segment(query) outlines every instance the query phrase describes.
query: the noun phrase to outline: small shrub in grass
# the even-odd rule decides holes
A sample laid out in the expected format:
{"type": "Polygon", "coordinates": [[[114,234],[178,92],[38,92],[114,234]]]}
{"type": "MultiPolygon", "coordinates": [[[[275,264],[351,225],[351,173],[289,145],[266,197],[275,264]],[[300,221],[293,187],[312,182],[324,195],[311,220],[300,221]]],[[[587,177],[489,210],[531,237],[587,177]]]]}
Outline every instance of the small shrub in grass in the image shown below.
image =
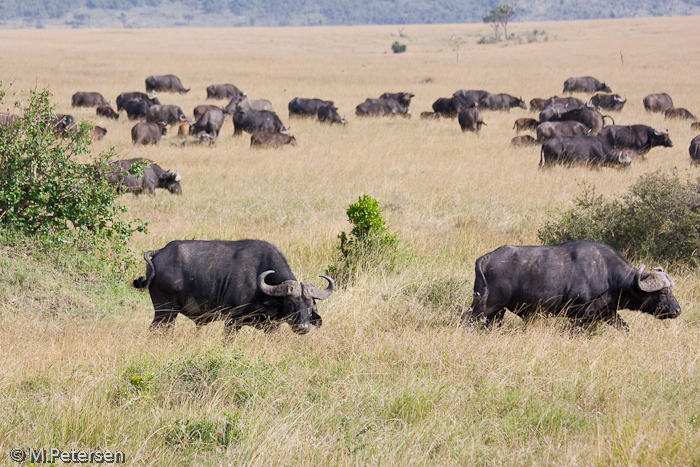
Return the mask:
{"type": "MultiPolygon", "coordinates": [[[[105,174],[109,169],[108,162],[113,153],[105,152],[91,157],[89,163],[82,163],[79,159],[89,154],[91,123],[82,122],[74,129],[57,134],[50,122],[56,118],[54,107],[50,103],[51,94],[45,90],[40,92],[31,92],[29,102],[22,110],[22,117],[11,124],[0,126],[0,225],[5,230],[12,230],[39,240],[45,244],[59,246],[68,244],[105,255],[116,264],[120,264],[130,254],[127,243],[134,231],[146,232],[146,223],[138,219],[131,222],[123,221],[122,216],[128,209],[117,202],[117,190],[109,184],[105,174]]],[[[0,85],[0,103],[4,96],[0,85]]]]}
{"type": "Polygon", "coordinates": [[[404,44],[402,44],[397,41],[395,41],[391,46],[393,53],[403,53],[406,51],[406,47],[408,47],[404,44]]]}
{"type": "Polygon", "coordinates": [[[585,187],[574,207],[547,221],[538,232],[539,239],[546,244],[555,244],[574,239],[587,239],[605,243],[628,255],[665,262],[672,262],[695,266],[700,264],[700,179],[683,182],[677,175],[657,174],[642,175],[619,199],[609,200],[595,193],[595,188],[585,187]]]}
{"type": "Polygon", "coordinates": [[[342,232],[338,237],[340,243],[338,247],[340,254],[335,264],[329,266],[326,272],[340,282],[348,282],[355,276],[359,269],[370,267],[382,267],[393,263],[399,242],[398,235],[388,233],[384,219],[378,201],[369,195],[363,195],[359,197],[358,202],[350,205],[347,210],[348,219],[353,226],[349,234],[342,232]]]}
{"type": "Polygon", "coordinates": [[[166,443],[172,446],[183,449],[201,449],[206,448],[213,449],[218,446],[226,447],[232,444],[241,438],[241,432],[238,426],[238,416],[223,412],[223,421],[219,422],[205,419],[197,420],[176,420],[172,428],[166,433],[165,438],[166,443]]]}

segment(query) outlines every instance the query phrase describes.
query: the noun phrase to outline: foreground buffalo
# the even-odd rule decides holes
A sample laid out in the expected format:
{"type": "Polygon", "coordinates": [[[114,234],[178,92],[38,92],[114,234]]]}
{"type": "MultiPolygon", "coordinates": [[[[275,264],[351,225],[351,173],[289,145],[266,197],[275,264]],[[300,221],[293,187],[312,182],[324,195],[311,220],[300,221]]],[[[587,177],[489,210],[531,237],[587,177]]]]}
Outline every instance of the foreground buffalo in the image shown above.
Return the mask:
{"type": "Polygon", "coordinates": [[[118,191],[124,191],[138,195],[142,193],[154,195],[156,188],[160,188],[167,189],[170,193],[180,195],[182,194],[182,189],[180,183],[181,177],[177,171],[174,172],[166,171],[152,161],[141,158],[133,158],[135,159],[121,160],[110,162],[113,169],[112,173],[107,177],[110,183],[117,186],[118,191]],[[129,173],[132,165],[139,163],[144,166],[143,171],[143,175],[139,176],[129,173]]]}
{"type": "Polygon", "coordinates": [[[224,114],[222,110],[218,108],[207,110],[189,129],[189,133],[198,136],[204,133],[208,134],[214,137],[218,135],[224,120],[224,114]]]}
{"type": "Polygon", "coordinates": [[[313,326],[320,327],[322,323],[315,301],[328,299],[336,286],[331,277],[323,276],[330,284],[323,291],[309,282],[299,282],[295,277],[282,253],[272,244],[258,240],[222,241],[172,241],[159,250],[145,252],[144,258],[147,263],[146,276],[135,280],[134,287],[141,289],[148,287],[155,311],[151,331],[161,326],[172,327],[179,312],[192,320],[198,327],[217,320],[224,320],[227,337],[247,325],[270,332],[278,329],[281,323],[287,322],[296,334],[307,334],[313,326]]]}
{"type": "Polygon", "coordinates": [[[627,100],[626,97],[624,100],[619,94],[597,94],[590,98],[589,104],[597,108],[604,109],[602,110],[620,111],[622,110],[627,100]]]}
{"type": "Polygon", "coordinates": [[[147,92],[170,92],[187,93],[191,89],[185,89],[182,84],[179,78],[173,75],[161,75],[159,76],[155,75],[147,78],[145,82],[147,92]]]}
{"type": "Polygon", "coordinates": [[[100,93],[94,92],[78,92],[73,95],[71,99],[71,103],[72,107],[94,107],[102,105],[109,105],[109,103],[100,93]]]}
{"type": "Polygon", "coordinates": [[[267,132],[288,134],[288,130],[284,126],[280,119],[274,112],[266,111],[257,111],[251,110],[249,111],[241,111],[237,112],[233,115],[234,135],[239,135],[244,131],[253,134],[260,132],[267,132]]]}
{"type": "Polygon", "coordinates": [[[231,99],[238,96],[246,96],[246,93],[242,91],[232,84],[212,84],[206,88],[207,94],[207,99],[231,99]]]}
{"type": "Polygon", "coordinates": [[[478,107],[469,107],[461,110],[458,116],[458,120],[460,127],[463,132],[468,131],[479,132],[482,125],[486,125],[483,121],[483,117],[481,112],[478,107]]]}
{"type": "Polygon", "coordinates": [[[161,137],[167,133],[167,123],[160,121],[162,122],[149,123],[139,122],[131,130],[132,139],[134,144],[156,144],[161,138],[161,137]]]}
{"type": "Polygon", "coordinates": [[[606,82],[602,83],[598,80],[592,77],[573,77],[566,80],[564,84],[563,92],[566,93],[578,92],[589,93],[601,92],[608,93],[612,93],[611,89],[606,82]]]}
{"type": "Polygon", "coordinates": [[[604,140],[596,136],[572,136],[570,137],[557,137],[550,139],[543,144],[541,152],[540,166],[548,166],[554,164],[573,165],[571,164],[586,165],[619,166],[625,167],[631,164],[631,158],[621,152],[615,152],[611,146],[604,140]]]}
{"type": "Polygon", "coordinates": [[[558,121],[554,122],[543,122],[536,127],[537,140],[540,144],[555,137],[566,136],[578,136],[590,134],[590,129],[580,122],[574,121],[558,121]]]}
{"type": "Polygon", "coordinates": [[[700,164],[700,136],[696,136],[691,142],[689,148],[689,152],[692,164],[695,165],[700,164]]]}
{"type": "Polygon", "coordinates": [[[134,101],[149,101],[150,105],[160,105],[160,101],[154,95],[151,97],[147,94],[139,92],[122,92],[116,99],[117,110],[119,111],[123,109],[127,102],[134,101]]]}
{"type": "Polygon", "coordinates": [[[309,117],[316,118],[321,107],[329,104],[334,105],[334,101],[328,101],[316,98],[304,98],[296,97],[290,101],[288,105],[289,117],[309,117]]]}
{"type": "Polygon", "coordinates": [[[636,269],[618,252],[607,245],[590,241],[577,240],[554,246],[503,246],[477,259],[475,269],[474,297],[471,307],[463,313],[461,323],[465,325],[484,320],[487,327],[493,323],[500,324],[507,309],[527,321],[538,315],[560,316],[568,318],[577,325],[601,321],[628,331],[628,326],[617,313],[619,309],[638,310],[652,315],[659,319],[676,318],[681,314],[681,309],[672,292],[673,282],[669,275],[658,268],[648,274],[644,274],[645,266],[636,269]]]}
{"type": "Polygon", "coordinates": [[[664,147],[672,147],[673,145],[667,130],[663,132],[658,131],[646,125],[636,125],[624,126],[612,125],[602,129],[598,136],[602,138],[611,146],[616,149],[631,149],[642,155],[648,153],[651,148],[659,146],[664,147]]]}
{"type": "Polygon", "coordinates": [[[672,107],[664,111],[664,118],[670,118],[685,119],[694,120],[696,117],[692,114],[685,108],[678,108],[672,107]]]}
{"type": "Polygon", "coordinates": [[[112,109],[111,106],[107,105],[101,105],[96,108],[96,115],[116,120],[118,120],[119,116],[119,114],[112,109]]]}
{"type": "Polygon", "coordinates": [[[666,93],[660,93],[658,94],[651,94],[646,96],[643,100],[643,104],[646,111],[655,112],[663,112],[668,109],[673,107],[673,102],[671,97],[666,93]]]}
{"type": "Polygon", "coordinates": [[[280,147],[288,144],[296,147],[296,138],[292,135],[279,133],[259,132],[252,135],[250,147],[280,147]]]}

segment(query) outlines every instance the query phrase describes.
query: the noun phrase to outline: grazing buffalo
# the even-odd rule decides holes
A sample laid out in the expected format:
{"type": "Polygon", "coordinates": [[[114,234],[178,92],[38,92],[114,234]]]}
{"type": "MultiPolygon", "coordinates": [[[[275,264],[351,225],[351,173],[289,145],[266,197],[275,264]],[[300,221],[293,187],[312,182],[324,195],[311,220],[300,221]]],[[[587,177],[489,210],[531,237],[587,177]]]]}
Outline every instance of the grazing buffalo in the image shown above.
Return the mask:
{"type": "Polygon", "coordinates": [[[111,119],[118,120],[119,116],[119,114],[112,109],[111,106],[107,105],[101,105],[96,108],[96,115],[111,119]]]}
{"type": "Polygon", "coordinates": [[[553,122],[544,122],[538,125],[536,129],[537,139],[538,143],[543,143],[548,140],[560,136],[573,136],[590,135],[590,129],[580,122],[574,121],[555,121],[553,122]]]}
{"type": "Polygon", "coordinates": [[[129,120],[145,119],[147,116],[149,108],[159,104],[153,104],[150,100],[146,99],[147,100],[132,100],[128,101],[124,104],[123,108],[126,112],[129,120]]]}
{"type": "Polygon", "coordinates": [[[205,133],[215,137],[217,136],[224,122],[224,112],[219,108],[215,108],[207,111],[190,127],[189,132],[193,135],[199,135],[205,133]]]}
{"type": "Polygon", "coordinates": [[[317,116],[319,122],[332,124],[334,123],[343,125],[347,124],[347,120],[339,115],[337,111],[338,110],[333,103],[327,104],[318,109],[317,116]]]}
{"type": "Polygon", "coordinates": [[[301,118],[309,117],[316,118],[318,114],[319,109],[327,104],[334,105],[333,101],[327,101],[316,98],[302,98],[296,97],[290,101],[288,105],[289,115],[290,118],[295,117],[303,117],[301,118]]]}
{"type": "Polygon", "coordinates": [[[401,104],[398,100],[383,98],[377,99],[367,99],[364,103],[360,104],[356,107],[356,116],[391,116],[400,115],[406,117],[410,117],[410,111],[408,107],[401,104]]]}
{"type": "Polygon", "coordinates": [[[470,325],[482,320],[488,328],[492,323],[501,324],[506,308],[527,322],[538,315],[567,317],[575,326],[601,321],[620,329],[628,330],[628,326],[618,314],[619,309],[639,310],[660,319],[675,318],[681,314],[681,309],[672,292],[673,280],[659,267],[646,275],[644,264],[637,270],[618,252],[607,245],[590,241],[576,240],[553,246],[503,246],[478,258],[475,267],[474,297],[471,307],[464,312],[461,319],[461,325],[470,325]]]}
{"type": "Polygon", "coordinates": [[[613,125],[603,128],[598,136],[603,139],[611,146],[616,149],[631,149],[642,155],[646,154],[652,148],[657,146],[666,147],[673,147],[668,131],[661,132],[645,125],[635,125],[625,126],[613,125]]]}
{"type": "Polygon", "coordinates": [[[179,78],[173,75],[166,75],[154,76],[156,75],[148,77],[145,81],[146,89],[147,92],[170,92],[187,93],[191,89],[185,89],[182,84],[179,78]]]}
{"type": "Polygon", "coordinates": [[[251,110],[236,112],[233,116],[234,132],[234,136],[239,135],[244,131],[253,134],[260,132],[267,132],[288,134],[289,132],[284,126],[279,118],[274,112],[268,111],[258,111],[251,110]]]}
{"type": "Polygon", "coordinates": [[[93,141],[97,140],[101,140],[107,133],[107,129],[104,128],[99,126],[94,126],[91,130],[90,134],[93,141]]]}
{"type": "Polygon", "coordinates": [[[167,133],[167,124],[162,121],[154,123],[147,123],[141,122],[136,124],[131,131],[132,139],[134,144],[156,144],[161,138],[161,137],[167,133]]]}
{"type": "Polygon", "coordinates": [[[482,101],[491,93],[481,90],[458,90],[452,96],[458,100],[462,108],[477,106],[481,105],[482,101]]]}
{"type": "Polygon", "coordinates": [[[123,109],[127,102],[132,101],[149,101],[151,105],[160,105],[160,102],[154,94],[151,98],[148,94],[137,92],[124,92],[119,95],[116,99],[117,109],[119,111],[123,109]]]}
{"type": "Polygon", "coordinates": [[[223,110],[225,114],[232,114],[241,111],[247,111],[251,110],[256,111],[264,111],[275,112],[275,111],[270,101],[265,99],[254,99],[252,100],[242,96],[239,96],[232,99],[231,101],[223,110]]]}
{"type": "Polygon", "coordinates": [[[616,94],[596,94],[589,100],[589,104],[595,108],[599,108],[605,110],[617,111],[621,111],[625,104],[627,100],[626,98],[623,99],[620,95],[616,94]]]}
{"type": "Polygon", "coordinates": [[[77,123],[74,117],[70,115],[64,114],[57,114],[54,118],[49,121],[49,125],[53,128],[54,135],[55,134],[62,137],[66,136],[70,132],[74,132],[77,128],[77,123]]]}
{"type": "Polygon", "coordinates": [[[163,249],[145,252],[144,258],[147,263],[146,277],[134,280],[134,287],[141,289],[148,287],[155,311],[151,331],[161,326],[172,327],[179,312],[192,320],[198,327],[217,320],[225,320],[225,332],[227,337],[247,325],[270,332],[276,331],[282,323],[287,322],[296,334],[306,334],[314,327],[321,327],[322,320],[317,311],[315,300],[326,300],[332,293],[336,284],[330,277],[320,276],[328,281],[328,287],[322,290],[308,282],[299,282],[295,277],[282,253],[272,244],[258,240],[220,241],[204,241],[189,240],[169,242],[163,249]]]}
{"type": "Polygon", "coordinates": [[[539,112],[543,110],[544,110],[546,100],[541,98],[533,98],[529,103],[531,112],[539,112]]]}
{"type": "Polygon", "coordinates": [[[407,109],[410,107],[411,99],[416,96],[409,92],[402,92],[398,93],[385,93],[380,96],[380,99],[388,99],[393,100],[397,102],[407,109]]]}
{"type": "Polygon", "coordinates": [[[689,152],[692,164],[695,165],[700,164],[700,136],[696,136],[691,142],[689,148],[689,152]]]}
{"type": "Polygon", "coordinates": [[[668,119],[670,118],[677,119],[684,119],[693,120],[697,118],[692,114],[685,108],[678,108],[672,107],[664,111],[664,117],[668,119]]]}
{"type": "Polygon", "coordinates": [[[458,116],[459,112],[463,106],[462,105],[459,99],[455,97],[449,98],[439,98],[432,104],[432,108],[435,114],[442,117],[450,118],[454,118],[458,116]]]}
{"type": "Polygon", "coordinates": [[[482,99],[479,105],[483,109],[489,110],[508,111],[512,108],[517,107],[528,109],[522,97],[518,98],[507,94],[489,94],[482,99]]]}
{"type": "Polygon", "coordinates": [[[666,93],[660,93],[658,94],[651,94],[646,96],[643,100],[643,104],[646,111],[655,112],[663,112],[668,109],[673,107],[673,103],[671,97],[666,93]]]}
{"type": "Polygon", "coordinates": [[[179,124],[180,122],[188,120],[179,106],[173,105],[153,105],[147,110],[146,117],[146,122],[153,123],[163,121],[170,125],[179,124]]]}
{"type": "Polygon", "coordinates": [[[519,132],[523,130],[536,130],[540,122],[535,119],[529,118],[518,118],[514,124],[513,129],[516,129],[516,132],[519,132]]]}
{"type": "Polygon", "coordinates": [[[21,117],[14,115],[6,113],[0,113],[0,126],[8,126],[10,125],[16,121],[20,120],[21,117]]]}
{"type": "Polygon", "coordinates": [[[564,112],[561,112],[550,107],[543,110],[540,114],[540,122],[555,121],[576,121],[582,123],[590,130],[592,135],[598,134],[604,126],[604,118],[612,119],[611,117],[602,115],[596,111],[586,107],[578,108],[564,112]]]}
{"type": "Polygon", "coordinates": [[[182,189],[180,183],[181,177],[177,171],[174,172],[166,171],[152,161],[142,158],[132,158],[134,159],[111,161],[110,165],[114,169],[109,175],[108,181],[113,185],[116,185],[119,193],[123,191],[137,195],[144,193],[151,195],[155,195],[155,189],[160,188],[167,189],[170,193],[180,195],[182,194],[182,189]],[[135,163],[139,163],[143,169],[143,175],[139,176],[129,173],[132,167],[135,163]]]}
{"type": "Polygon", "coordinates": [[[483,121],[483,117],[481,112],[478,107],[469,107],[461,110],[458,116],[458,121],[463,132],[470,131],[479,132],[482,125],[486,125],[483,121]]]}
{"type": "Polygon", "coordinates": [[[252,135],[250,147],[280,147],[286,145],[296,146],[296,138],[292,135],[279,133],[259,132],[252,135]]]}
{"type": "Polygon", "coordinates": [[[71,103],[72,107],[94,107],[102,105],[109,105],[109,103],[100,93],[94,92],[78,92],[73,95],[71,99],[71,103]]]}
{"type": "Polygon", "coordinates": [[[537,145],[537,140],[529,135],[519,135],[521,136],[516,136],[511,139],[511,145],[518,147],[537,145]]]}
{"type": "Polygon", "coordinates": [[[545,142],[542,146],[541,153],[540,166],[548,166],[554,164],[573,165],[571,164],[586,165],[620,166],[625,167],[631,165],[631,158],[621,152],[615,152],[612,147],[603,139],[596,136],[574,136],[570,137],[555,137],[545,142]]]}
{"type": "Polygon", "coordinates": [[[223,111],[221,107],[213,105],[197,105],[193,110],[194,119],[195,121],[200,119],[207,111],[214,109],[223,111]]]}
{"type": "Polygon", "coordinates": [[[585,103],[581,100],[577,98],[573,97],[562,97],[554,96],[544,101],[543,109],[551,107],[555,107],[562,108],[569,110],[577,108],[584,107],[585,103]]]}
{"type": "Polygon", "coordinates": [[[566,93],[580,92],[587,93],[593,93],[597,92],[612,93],[611,89],[606,82],[602,83],[598,80],[592,77],[573,77],[566,80],[564,84],[563,92],[566,93]]]}
{"type": "Polygon", "coordinates": [[[238,96],[246,96],[246,93],[242,91],[232,84],[212,84],[206,88],[207,94],[207,99],[231,99],[238,96]]]}

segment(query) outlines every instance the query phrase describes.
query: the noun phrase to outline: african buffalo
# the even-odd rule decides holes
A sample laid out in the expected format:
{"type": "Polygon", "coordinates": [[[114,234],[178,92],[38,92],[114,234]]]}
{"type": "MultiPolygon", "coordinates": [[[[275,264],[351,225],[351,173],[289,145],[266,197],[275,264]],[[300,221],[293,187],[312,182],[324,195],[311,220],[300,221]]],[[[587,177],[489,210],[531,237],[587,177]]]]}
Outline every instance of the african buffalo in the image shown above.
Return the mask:
{"type": "Polygon", "coordinates": [[[153,123],[163,121],[170,125],[179,124],[180,122],[188,120],[179,106],[173,105],[153,105],[147,110],[146,117],[146,122],[153,123]]]}
{"type": "Polygon", "coordinates": [[[566,80],[564,84],[563,92],[566,93],[580,92],[587,93],[593,93],[597,92],[612,93],[611,89],[606,83],[602,83],[598,80],[592,77],[573,77],[566,80]]]}
{"type": "Polygon", "coordinates": [[[457,98],[453,97],[451,98],[438,98],[432,105],[433,110],[436,115],[448,118],[453,118],[457,117],[462,107],[461,101],[457,98]]]}
{"type": "Polygon", "coordinates": [[[288,105],[289,115],[290,118],[295,117],[311,117],[316,118],[318,114],[319,109],[327,104],[334,105],[333,101],[327,101],[316,98],[304,98],[296,97],[290,101],[288,105]]]}
{"type": "Polygon", "coordinates": [[[482,125],[486,125],[483,121],[482,114],[478,107],[469,107],[461,110],[458,116],[458,121],[463,132],[470,131],[479,132],[482,125]]]}
{"type": "Polygon", "coordinates": [[[515,121],[513,128],[514,130],[515,128],[517,133],[523,130],[536,130],[540,122],[534,119],[528,118],[520,118],[515,121]]]}
{"type": "Polygon", "coordinates": [[[471,107],[481,105],[482,101],[491,93],[481,90],[459,90],[454,93],[452,97],[456,98],[459,102],[462,107],[471,107]]]}
{"type": "Polygon", "coordinates": [[[630,157],[620,152],[615,152],[612,147],[603,139],[596,136],[585,136],[557,137],[547,140],[542,146],[541,153],[540,166],[548,166],[554,164],[573,165],[571,164],[590,165],[619,166],[625,167],[630,165],[631,161],[630,157]]]}
{"type": "Polygon", "coordinates": [[[666,93],[661,93],[657,94],[651,94],[646,96],[643,100],[643,104],[646,111],[655,112],[663,112],[668,109],[673,107],[672,98],[666,93]]]}
{"type": "Polygon", "coordinates": [[[270,101],[265,99],[249,99],[243,96],[239,96],[233,98],[227,106],[223,108],[224,114],[232,114],[241,111],[246,111],[250,110],[257,111],[263,111],[275,112],[275,111],[270,101]]]}
{"type": "Polygon", "coordinates": [[[159,76],[155,75],[149,77],[145,80],[146,90],[148,92],[170,92],[187,93],[191,89],[185,89],[182,84],[179,78],[173,75],[161,75],[159,76]]]}
{"type": "Polygon", "coordinates": [[[684,119],[693,120],[697,118],[692,114],[685,108],[678,108],[672,107],[664,111],[664,117],[668,119],[670,118],[677,119],[684,119]]]}
{"type": "Polygon", "coordinates": [[[97,140],[101,140],[107,133],[107,129],[104,128],[99,126],[94,126],[91,130],[90,134],[93,141],[97,140]]]}
{"type": "Polygon", "coordinates": [[[280,147],[288,144],[296,147],[296,140],[294,136],[288,134],[265,132],[259,132],[252,135],[250,147],[280,147]]]}
{"type": "Polygon", "coordinates": [[[160,188],[167,189],[170,193],[180,195],[182,194],[182,189],[180,183],[181,177],[177,171],[173,172],[166,171],[152,161],[142,158],[132,158],[134,159],[111,161],[110,166],[114,169],[108,176],[109,183],[117,186],[119,192],[124,191],[137,195],[143,193],[154,195],[156,188],[160,188]],[[140,163],[143,167],[143,175],[139,176],[129,173],[133,164],[140,163]]]}
{"type": "Polygon", "coordinates": [[[471,307],[462,314],[461,325],[470,325],[483,320],[488,328],[492,323],[501,324],[506,308],[527,322],[538,315],[567,317],[573,324],[580,325],[601,321],[620,329],[628,330],[628,326],[617,313],[619,309],[639,310],[660,319],[675,318],[681,314],[681,309],[672,292],[674,283],[670,276],[658,267],[646,275],[644,264],[638,269],[634,268],[619,252],[607,245],[590,241],[576,240],[553,246],[503,246],[478,258],[475,265],[474,297],[471,307]]]}
{"type": "Polygon", "coordinates": [[[320,327],[323,322],[317,311],[315,300],[326,300],[332,293],[336,284],[330,277],[320,276],[328,281],[328,287],[322,291],[309,282],[299,282],[295,277],[282,253],[272,244],[263,241],[250,239],[235,241],[211,241],[183,240],[170,242],[163,249],[145,252],[144,257],[147,264],[146,276],[134,280],[134,287],[141,289],[148,287],[155,311],[154,318],[150,328],[155,330],[162,326],[172,327],[179,312],[192,320],[198,327],[217,320],[225,320],[225,332],[227,337],[247,325],[270,332],[277,330],[281,323],[287,322],[296,334],[307,334],[313,326],[320,327]]]}
{"type": "Polygon", "coordinates": [[[410,112],[409,107],[404,105],[401,101],[394,99],[388,98],[368,99],[367,98],[364,103],[360,104],[356,107],[356,116],[382,116],[386,115],[391,116],[400,115],[406,117],[410,117],[410,112]]]}
{"type": "Polygon", "coordinates": [[[21,117],[14,115],[6,113],[0,113],[0,126],[6,126],[10,125],[16,121],[20,120],[21,117]]]}
{"type": "Polygon", "coordinates": [[[577,98],[573,97],[562,97],[554,96],[544,101],[543,108],[544,109],[551,107],[557,107],[569,110],[577,108],[584,107],[585,103],[581,100],[577,98]]]}
{"type": "Polygon", "coordinates": [[[528,109],[522,97],[518,98],[507,94],[492,94],[490,93],[482,99],[479,105],[482,109],[491,110],[508,111],[512,108],[517,107],[528,109]]]}
{"type": "Polygon", "coordinates": [[[546,101],[545,99],[537,98],[533,98],[529,103],[531,112],[539,112],[543,110],[544,110],[546,101]]]}
{"type": "Polygon", "coordinates": [[[536,129],[537,138],[537,142],[542,143],[557,136],[571,136],[590,135],[590,129],[580,122],[571,120],[569,121],[564,121],[544,122],[538,125],[536,129]]]}
{"type": "Polygon", "coordinates": [[[284,126],[279,118],[274,112],[268,111],[258,111],[251,110],[236,112],[233,116],[234,132],[234,136],[239,135],[244,131],[252,134],[260,132],[274,132],[288,134],[288,130],[284,126]]]}
{"type": "Polygon", "coordinates": [[[112,109],[111,106],[107,105],[101,105],[96,108],[96,115],[111,119],[118,120],[119,116],[119,114],[112,109]]]}
{"type": "Polygon", "coordinates": [[[692,164],[695,165],[700,164],[700,136],[696,136],[691,142],[689,148],[689,152],[692,164]]]}
{"type": "Polygon", "coordinates": [[[66,136],[70,132],[74,132],[77,128],[77,123],[74,117],[70,115],[64,114],[56,114],[55,117],[48,122],[53,129],[54,134],[62,137],[66,136]]]}
{"type": "Polygon", "coordinates": [[[152,105],[160,105],[160,102],[155,95],[150,96],[147,94],[139,92],[123,92],[116,98],[117,110],[118,111],[122,110],[127,102],[132,101],[148,101],[152,105]]]}
{"type": "Polygon", "coordinates": [[[206,88],[207,94],[207,99],[231,99],[237,96],[246,96],[246,93],[242,91],[232,84],[212,84],[206,88]]]}
{"type": "Polygon", "coordinates": [[[403,108],[404,106],[407,110],[410,106],[411,100],[415,95],[409,92],[401,92],[397,93],[383,93],[380,97],[380,99],[388,99],[393,100],[399,103],[403,108]]]}
{"type": "Polygon", "coordinates": [[[631,149],[642,155],[646,154],[650,149],[657,146],[668,147],[672,147],[673,144],[669,137],[668,130],[662,132],[655,130],[651,127],[644,125],[635,125],[625,126],[614,125],[603,128],[598,136],[606,141],[611,146],[616,149],[631,149]]]}
{"type": "Polygon", "coordinates": [[[519,135],[521,136],[516,136],[511,139],[511,145],[518,147],[536,145],[538,140],[529,135],[519,135]]]}
{"type": "Polygon", "coordinates": [[[197,105],[193,110],[194,119],[195,121],[200,119],[208,110],[210,110],[214,109],[223,111],[221,107],[214,105],[197,105]]]}
{"type": "Polygon", "coordinates": [[[339,115],[336,108],[334,104],[330,103],[323,106],[318,109],[317,113],[317,117],[319,122],[332,124],[334,123],[343,125],[347,124],[347,120],[339,115]]]}
{"type": "Polygon", "coordinates": [[[78,92],[73,95],[71,99],[71,103],[72,107],[94,107],[102,105],[109,105],[109,103],[100,93],[94,92],[78,92]]]}
{"type": "Polygon", "coordinates": [[[591,134],[594,135],[598,134],[604,126],[604,120],[607,116],[612,122],[612,118],[606,115],[604,116],[594,110],[584,107],[561,112],[550,107],[543,110],[540,114],[540,122],[555,121],[576,121],[581,123],[591,130],[591,134]]]}
{"type": "Polygon", "coordinates": [[[129,120],[145,119],[148,113],[149,109],[158,104],[153,104],[150,100],[146,99],[147,100],[132,100],[128,101],[124,104],[123,108],[126,112],[129,120]]]}
{"type": "Polygon", "coordinates": [[[132,139],[134,144],[155,144],[162,138],[160,137],[167,133],[167,124],[162,121],[154,123],[147,123],[141,122],[136,124],[131,131],[132,139]]]}
{"type": "Polygon", "coordinates": [[[189,132],[193,135],[199,135],[203,133],[206,133],[214,137],[217,136],[223,124],[224,118],[224,112],[219,108],[215,108],[207,111],[190,127],[189,132]]]}
{"type": "Polygon", "coordinates": [[[626,97],[624,100],[619,94],[596,94],[589,99],[589,104],[596,108],[599,108],[605,110],[617,111],[621,111],[627,101],[626,97]]]}

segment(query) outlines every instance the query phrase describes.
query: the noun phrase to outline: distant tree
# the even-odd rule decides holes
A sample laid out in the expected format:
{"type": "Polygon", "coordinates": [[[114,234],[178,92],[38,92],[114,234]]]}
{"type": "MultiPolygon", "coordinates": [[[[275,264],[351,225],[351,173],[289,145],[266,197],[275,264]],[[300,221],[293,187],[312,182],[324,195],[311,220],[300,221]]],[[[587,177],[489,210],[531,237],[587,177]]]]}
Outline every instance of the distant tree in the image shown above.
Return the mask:
{"type": "Polygon", "coordinates": [[[515,8],[510,4],[504,4],[494,7],[489,14],[483,18],[483,22],[493,26],[495,36],[498,37],[498,31],[499,25],[503,27],[506,40],[508,39],[507,26],[510,19],[515,13],[515,8]]]}

